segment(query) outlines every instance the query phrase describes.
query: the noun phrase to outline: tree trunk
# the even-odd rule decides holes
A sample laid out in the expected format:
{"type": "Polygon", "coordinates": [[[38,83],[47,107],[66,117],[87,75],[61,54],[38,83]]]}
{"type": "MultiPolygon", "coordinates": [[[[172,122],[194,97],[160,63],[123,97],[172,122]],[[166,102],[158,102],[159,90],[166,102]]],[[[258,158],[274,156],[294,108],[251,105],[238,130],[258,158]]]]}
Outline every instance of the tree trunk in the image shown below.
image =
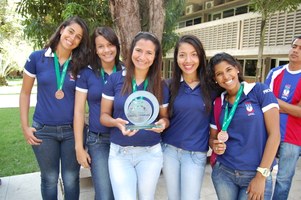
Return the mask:
{"type": "Polygon", "coordinates": [[[160,0],[149,0],[149,25],[150,23],[149,31],[155,34],[158,38],[161,43],[163,33],[165,17],[165,14],[164,1],[160,0]]]}
{"type": "Polygon", "coordinates": [[[264,63],[262,61],[264,45],[265,36],[266,24],[267,18],[266,14],[262,13],[261,29],[260,32],[260,41],[258,54],[258,58],[256,70],[256,82],[263,82],[262,72],[262,68],[264,63]]]}
{"type": "Polygon", "coordinates": [[[165,14],[164,1],[160,0],[110,0],[110,7],[113,21],[116,26],[116,30],[120,40],[121,46],[121,55],[124,61],[126,61],[128,53],[129,48],[132,40],[137,33],[142,30],[151,32],[155,34],[161,43],[164,28],[165,14]]]}
{"type": "Polygon", "coordinates": [[[121,47],[121,55],[124,62],[126,61],[128,54],[128,50],[130,46],[131,42],[134,37],[141,29],[139,11],[139,6],[137,0],[110,0],[110,7],[113,20],[116,26],[116,31],[120,41],[121,47]]]}

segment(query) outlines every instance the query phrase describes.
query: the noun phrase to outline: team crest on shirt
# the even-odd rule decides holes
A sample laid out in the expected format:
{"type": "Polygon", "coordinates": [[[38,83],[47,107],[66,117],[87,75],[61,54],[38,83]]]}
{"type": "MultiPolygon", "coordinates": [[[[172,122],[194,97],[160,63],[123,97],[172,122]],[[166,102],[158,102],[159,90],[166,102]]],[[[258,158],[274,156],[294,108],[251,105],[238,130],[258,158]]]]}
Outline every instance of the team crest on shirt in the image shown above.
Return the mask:
{"type": "Polygon", "coordinates": [[[290,84],[286,84],[284,87],[284,88],[281,98],[283,99],[287,99],[289,95],[291,86],[290,84]]]}
{"type": "Polygon", "coordinates": [[[75,80],[71,72],[67,73],[69,74],[69,81],[75,81],[75,80]]]}
{"type": "Polygon", "coordinates": [[[251,102],[245,102],[245,106],[248,116],[255,115],[254,110],[252,106],[251,102]]]}

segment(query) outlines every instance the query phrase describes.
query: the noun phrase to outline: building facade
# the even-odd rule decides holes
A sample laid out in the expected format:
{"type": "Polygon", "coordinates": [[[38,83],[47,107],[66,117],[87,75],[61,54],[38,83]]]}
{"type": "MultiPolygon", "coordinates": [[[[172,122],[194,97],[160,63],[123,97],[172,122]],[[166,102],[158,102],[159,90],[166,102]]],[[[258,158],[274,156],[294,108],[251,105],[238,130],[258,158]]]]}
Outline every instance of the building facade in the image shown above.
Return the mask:
{"type": "MultiPolygon", "coordinates": [[[[226,52],[236,57],[241,63],[243,67],[243,73],[246,80],[250,82],[255,81],[256,66],[257,62],[258,48],[260,39],[261,15],[252,11],[249,0],[188,0],[186,7],[179,21],[176,31],[179,35],[190,34],[196,35],[203,43],[208,59],[217,53],[222,52],[226,52]]],[[[301,3],[299,7],[295,12],[280,12],[273,15],[267,23],[263,56],[264,65],[262,71],[262,77],[265,78],[269,70],[274,67],[288,62],[288,53],[292,39],[296,36],[301,34],[301,3]]],[[[165,78],[170,77],[172,72],[173,56],[173,48],[167,54],[164,60],[164,66],[163,73],[165,78]]]]}

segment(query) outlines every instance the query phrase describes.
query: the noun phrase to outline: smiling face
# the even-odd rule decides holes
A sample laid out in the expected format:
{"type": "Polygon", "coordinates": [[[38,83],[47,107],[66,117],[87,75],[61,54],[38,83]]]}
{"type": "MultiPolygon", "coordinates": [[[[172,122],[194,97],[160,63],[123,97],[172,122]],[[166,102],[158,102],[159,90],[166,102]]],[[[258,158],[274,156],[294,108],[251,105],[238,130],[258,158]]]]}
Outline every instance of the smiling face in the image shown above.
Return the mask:
{"type": "Polygon", "coordinates": [[[80,25],[76,23],[71,23],[71,24],[67,26],[62,28],[60,32],[61,36],[60,37],[60,45],[65,49],[71,51],[77,47],[78,47],[82,39],[83,35],[83,31],[80,25]]]}
{"type": "Polygon", "coordinates": [[[198,55],[194,47],[190,44],[186,43],[182,43],[181,45],[180,43],[179,50],[177,56],[177,62],[182,71],[183,75],[186,76],[196,75],[197,71],[197,69],[200,63],[198,55]]]}
{"type": "Polygon", "coordinates": [[[97,54],[101,61],[103,66],[107,65],[105,64],[110,64],[115,63],[115,58],[117,54],[117,50],[116,46],[115,46],[103,37],[103,36],[100,35],[95,38],[96,55],[97,54]]]}
{"type": "Polygon", "coordinates": [[[235,90],[239,88],[240,84],[239,80],[238,75],[239,72],[237,67],[231,65],[227,62],[226,61],[222,61],[214,66],[214,72],[215,70],[214,78],[216,81],[220,86],[228,91],[235,90]]]}
{"type": "Polygon", "coordinates": [[[156,49],[155,45],[152,41],[144,39],[139,39],[141,40],[137,41],[132,53],[132,61],[134,65],[136,70],[148,70],[151,65],[153,64],[155,57],[156,49]]]}

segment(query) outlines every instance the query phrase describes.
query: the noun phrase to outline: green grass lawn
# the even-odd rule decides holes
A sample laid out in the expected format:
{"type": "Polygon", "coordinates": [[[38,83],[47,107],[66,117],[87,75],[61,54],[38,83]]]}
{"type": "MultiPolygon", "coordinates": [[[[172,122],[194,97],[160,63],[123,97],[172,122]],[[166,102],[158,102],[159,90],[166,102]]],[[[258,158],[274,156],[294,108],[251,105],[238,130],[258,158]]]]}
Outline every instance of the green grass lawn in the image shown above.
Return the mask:
{"type": "MultiPolygon", "coordinates": [[[[22,133],[19,115],[19,108],[0,108],[0,148],[1,146],[0,155],[0,177],[15,175],[33,172],[39,171],[38,165],[33,152],[31,146],[27,144],[22,133]]],[[[32,119],[32,115],[35,108],[30,108],[30,119],[32,119]]]]}

